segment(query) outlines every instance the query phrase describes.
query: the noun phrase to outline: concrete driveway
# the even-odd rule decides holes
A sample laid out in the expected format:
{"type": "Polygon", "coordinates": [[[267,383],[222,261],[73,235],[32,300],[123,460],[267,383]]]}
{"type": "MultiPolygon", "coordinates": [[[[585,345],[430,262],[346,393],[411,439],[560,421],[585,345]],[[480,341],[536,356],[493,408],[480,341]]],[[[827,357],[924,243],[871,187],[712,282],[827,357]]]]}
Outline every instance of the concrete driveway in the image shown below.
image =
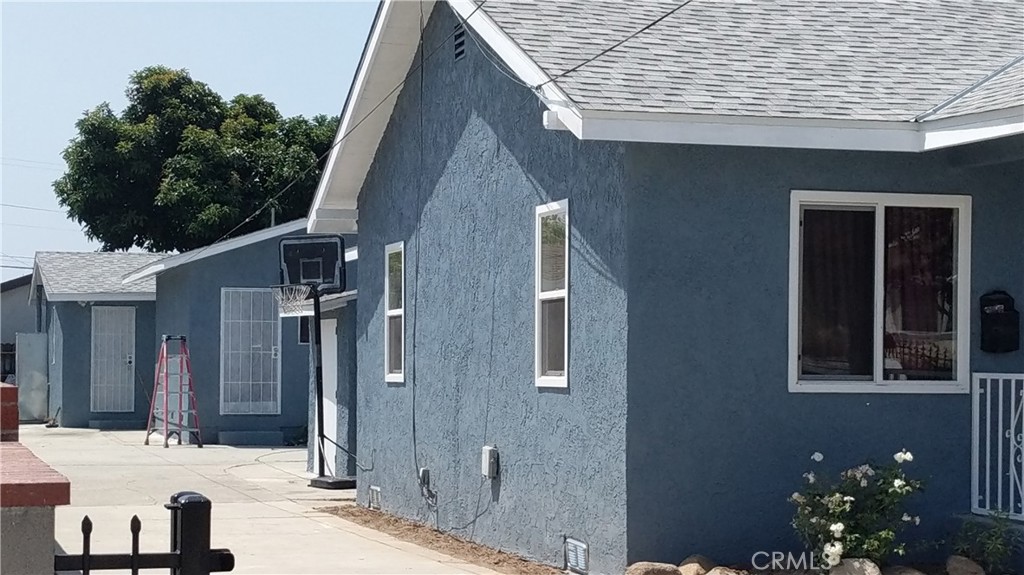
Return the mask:
{"type": "Polygon", "coordinates": [[[136,514],[142,521],[141,547],[143,551],[166,551],[169,546],[169,512],[162,507],[172,493],[185,490],[200,492],[213,501],[212,546],[230,549],[236,555],[235,573],[285,574],[491,574],[495,572],[455,559],[315,510],[319,507],[353,503],[354,491],[326,491],[309,488],[305,464],[305,449],[171,446],[143,445],[144,432],[49,429],[39,426],[21,426],[21,442],[72,481],[71,505],[56,508],[56,538],[67,554],[81,552],[81,518],[88,514],[94,525],[92,548],[96,553],[122,553],[130,551],[129,519],[136,514]]]}

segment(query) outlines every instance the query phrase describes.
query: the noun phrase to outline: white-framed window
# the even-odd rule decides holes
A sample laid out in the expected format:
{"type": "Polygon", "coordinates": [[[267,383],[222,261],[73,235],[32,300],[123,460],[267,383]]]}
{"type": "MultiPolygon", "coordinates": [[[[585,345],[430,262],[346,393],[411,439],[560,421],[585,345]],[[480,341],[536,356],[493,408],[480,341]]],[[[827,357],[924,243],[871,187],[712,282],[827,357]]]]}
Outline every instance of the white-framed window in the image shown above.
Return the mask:
{"type": "Polygon", "coordinates": [[[298,343],[301,345],[306,345],[311,343],[311,324],[312,316],[298,316],[298,343]]]}
{"type": "Polygon", "coordinates": [[[789,390],[796,392],[917,393],[968,393],[970,382],[970,271],[971,201],[970,196],[812,191],[794,190],[791,196],[789,291],[789,390]]]}
{"type": "Polygon", "coordinates": [[[536,207],[535,230],[535,381],[536,387],[568,387],[567,379],[569,356],[568,350],[569,282],[569,229],[568,200],[563,200],[536,207]]]}
{"type": "Polygon", "coordinates": [[[385,246],[385,266],[384,285],[385,307],[384,351],[385,365],[385,382],[398,383],[404,382],[404,242],[396,242],[385,246]]]}

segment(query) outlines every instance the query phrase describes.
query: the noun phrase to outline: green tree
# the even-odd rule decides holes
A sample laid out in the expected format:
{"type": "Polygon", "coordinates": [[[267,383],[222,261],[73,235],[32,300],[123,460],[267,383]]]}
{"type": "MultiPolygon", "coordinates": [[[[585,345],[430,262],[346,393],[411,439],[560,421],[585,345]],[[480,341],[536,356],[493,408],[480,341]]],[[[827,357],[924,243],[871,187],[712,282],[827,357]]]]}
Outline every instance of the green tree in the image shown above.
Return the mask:
{"type": "Polygon", "coordinates": [[[329,150],[337,123],[337,117],[282,117],[275,105],[259,95],[239,95],[227,102],[204,83],[192,79],[188,72],[155,65],[133,73],[126,91],[128,105],[118,116],[106,102],[87,112],[76,124],[78,132],[63,153],[69,170],[54,183],[54,191],[71,218],[84,225],[86,234],[108,251],[137,247],[152,251],[190,250],[216,241],[241,223],[292,182],[292,186],[252,220],[233,233],[239,235],[269,226],[272,209],[279,223],[305,216],[324,161],[308,169],[329,150]]]}

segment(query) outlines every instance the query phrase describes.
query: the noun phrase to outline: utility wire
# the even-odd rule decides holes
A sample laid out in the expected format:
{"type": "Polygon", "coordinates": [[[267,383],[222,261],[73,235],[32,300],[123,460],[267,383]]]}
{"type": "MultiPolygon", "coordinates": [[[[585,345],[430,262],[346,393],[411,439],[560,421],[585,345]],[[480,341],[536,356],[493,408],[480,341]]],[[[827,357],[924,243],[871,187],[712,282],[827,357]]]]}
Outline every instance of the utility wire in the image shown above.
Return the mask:
{"type": "Polygon", "coordinates": [[[692,2],[694,0],[686,0],[661,16],[620,40],[580,63],[562,72],[535,86],[533,90],[538,90],[548,84],[575,72],[612,51],[671,16],[692,2]]]}
{"type": "MultiPolygon", "coordinates": [[[[209,248],[225,240],[242,227],[253,220],[269,206],[298,182],[311,170],[315,167],[346,139],[399,90],[404,86],[409,77],[423,66],[424,61],[436,54],[458,31],[454,30],[429,52],[425,57],[421,57],[420,62],[411,68],[400,82],[349,129],[332,143],[330,147],[282,189],[271,197],[240,223],[212,243],[193,251],[190,256],[184,259],[181,263],[187,263],[209,248]]],[[[483,0],[467,17],[467,22],[487,1],[483,0]]],[[[156,272],[157,277],[163,272],[156,272]]]]}
{"type": "Polygon", "coordinates": [[[66,213],[60,210],[30,206],[0,202],[0,206],[11,208],[30,210],[36,211],[57,213],[64,214],[66,213]]]}

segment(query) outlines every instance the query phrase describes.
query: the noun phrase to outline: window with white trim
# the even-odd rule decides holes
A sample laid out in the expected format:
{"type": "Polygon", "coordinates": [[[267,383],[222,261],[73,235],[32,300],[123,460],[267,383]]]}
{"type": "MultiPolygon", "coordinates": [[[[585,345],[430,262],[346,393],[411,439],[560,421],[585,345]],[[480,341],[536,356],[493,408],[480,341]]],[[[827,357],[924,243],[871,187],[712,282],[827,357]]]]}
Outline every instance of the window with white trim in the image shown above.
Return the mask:
{"type": "Polygon", "coordinates": [[[793,191],[791,200],[789,369],[791,391],[931,393],[963,393],[969,390],[970,196],[837,192],[793,191]]]}
{"type": "Polygon", "coordinates": [[[384,284],[385,304],[385,330],[384,347],[385,369],[385,381],[399,383],[404,382],[404,242],[398,242],[385,246],[385,280],[384,284]]]}
{"type": "Polygon", "coordinates": [[[535,384],[539,387],[567,387],[568,345],[569,228],[568,211],[568,200],[563,200],[536,207],[535,237],[535,384]]]}

